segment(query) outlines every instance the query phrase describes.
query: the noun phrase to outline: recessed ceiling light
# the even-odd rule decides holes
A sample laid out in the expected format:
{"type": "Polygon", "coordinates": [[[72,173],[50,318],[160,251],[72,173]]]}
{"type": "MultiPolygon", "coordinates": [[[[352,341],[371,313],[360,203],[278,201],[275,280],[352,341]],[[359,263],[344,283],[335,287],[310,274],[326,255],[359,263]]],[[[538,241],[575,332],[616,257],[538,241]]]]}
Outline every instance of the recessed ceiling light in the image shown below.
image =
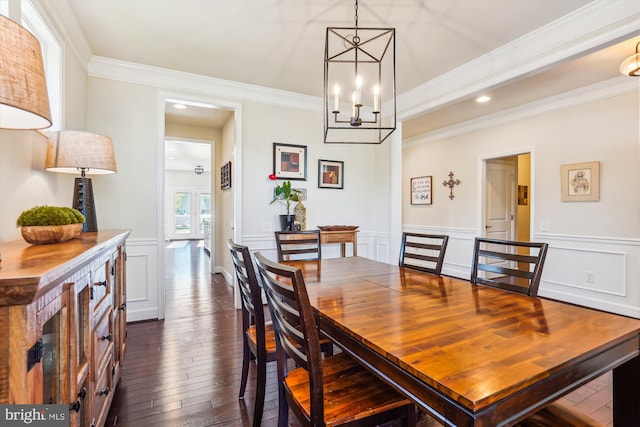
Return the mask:
{"type": "Polygon", "coordinates": [[[182,109],[186,109],[187,108],[186,105],[182,104],[174,104],[174,108],[182,110],[182,109]]]}
{"type": "Polygon", "coordinates": [[[491,100],[491,97],[487,95],[483,95],[476,98],[476,102],[481,103],[485,103],[491,100]]]}

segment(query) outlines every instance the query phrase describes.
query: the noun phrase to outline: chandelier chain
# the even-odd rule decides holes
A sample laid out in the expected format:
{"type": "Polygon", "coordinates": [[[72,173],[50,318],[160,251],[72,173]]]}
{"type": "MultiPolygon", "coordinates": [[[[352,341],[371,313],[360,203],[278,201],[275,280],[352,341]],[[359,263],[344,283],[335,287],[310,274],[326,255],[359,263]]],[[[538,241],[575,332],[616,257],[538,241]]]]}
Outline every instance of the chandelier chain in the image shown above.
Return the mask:
{"type": "Polygon", "coordinates": [[[355,27],[357,30],[358,26],[358,0],[356,0],[355,3],[354,7],[355,13],[354,17],[355,23],[355,27]]]}

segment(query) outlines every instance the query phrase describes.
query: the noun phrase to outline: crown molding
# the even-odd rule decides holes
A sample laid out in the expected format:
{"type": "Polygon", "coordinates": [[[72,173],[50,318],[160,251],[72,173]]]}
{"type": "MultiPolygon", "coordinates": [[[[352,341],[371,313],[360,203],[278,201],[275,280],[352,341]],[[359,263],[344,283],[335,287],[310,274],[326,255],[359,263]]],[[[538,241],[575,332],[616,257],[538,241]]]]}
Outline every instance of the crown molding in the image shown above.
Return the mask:
{"type": "Polygon", "coordinates": [[[57,33],[61,35],[63,44],[65,50],[69,49],[73,53],[84,70],[87,71],[87,65],[92,55],[92,52],[86,39],[83,34],[77,21],[67,2],[63,1],[57,2],[31,1],[35,9],[44,17],[48,24],[52,23],[57,33]]]}
{"type": "Polygon", "coordinates": [[[463,134],[501,125],[507,123],[551,112],[565,109],[632,92],[640,93],[640,80],[622,76],[612,79],[543,99],[502,111],[491,114],[410,138],[403,141],[403,149],[420,145],[443,139],[450,138],[463,134]]]}
{"type": "Polygon", "coordinates": [[[535,30],[487,54],[433,79],[418,87],[398,96],[398,120],[407,120],[455,101],[471,96],[475,93],[579,55],[616,42],[640,31],[640,9],[636,0],[609,1],[605,0],[597,0],[561,18],[535,30]]]}
{"type": "Polygon", "coordinates": [[[96,56],[93,56],[88,65],[88,76],[101,78],[171,90],[185,91],[248,102],[252,102],[286,108],[290,108],[312,112],[322,113],[322,98],[254,85],[189,73],[96,56]]]}

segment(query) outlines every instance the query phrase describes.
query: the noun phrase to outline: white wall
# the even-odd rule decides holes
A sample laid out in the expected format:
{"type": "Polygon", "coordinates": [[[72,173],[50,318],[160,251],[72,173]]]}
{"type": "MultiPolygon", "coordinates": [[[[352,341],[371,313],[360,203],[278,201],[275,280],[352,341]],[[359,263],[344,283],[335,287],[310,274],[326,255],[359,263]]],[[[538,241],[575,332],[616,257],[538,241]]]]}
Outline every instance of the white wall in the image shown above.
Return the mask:
{"type": "MultiPolygon", "coordinates": [[[[97,63],[91,68],[87,92],[87,124],[92,130],[112,137],[118,165],[118,174],[94,179],[94,187],[101,199],[96,201],[101,228],[125,228],[133,230],[129,241],[136,244],[136,250],[147,253],[147,260],[162,260],[161,247],[158,243],[158,194],[163,190],[158,169],[164,131],[162,102],[168,91],[177,99],[194,99],[192,84],[202,89],[197,96],[199,101],[231,106],[240,105],[242,109],[241,137],[236,136],[236,122],[224,128],[223,145],[216,148],[215,187],[219,188],[218,176],[219,166],[231,159],[232,145],[227,142],[241,138],[242,152],[235,154],[234,168],[242,163],[241,183],[233,182],[233,192],[242,191],[241,231],[240,240],[253,249],[275,254],[273,231],[278,228],[277,217],[281,212],[280,205],[269,205],[273,192],[273,183],[267,179],[273,168],[272,143],[277,142],[307,146],[307,181],[297,181],[294,185],[308,190],[307,210],[309,227],[327,224],[352,224],[361,226],[359,253],[368,255],[368,241],[380,233],[388,233],[389,203],[389,148],[384,146],[325,145],[322,140],[322,118],[320,112],[308,111],[306,96],[302,101],[303,106],[295,105],[299,95],[292,96],[291,108],[270,104],[274,98],[286,102],[287,98],[276,94],[257,101],[247,101],[251,87],[237,93],[237,100],[211,92],[227,90],[227,85],[212,79],[194,83],[193,76],[164,70],[171,79],[170,89],[165,86],[166,82],[155,69],[135,68],[143,77],[131,73],[128,64],[107,61],[97,63]],[[317,189],[317,159],[345,161],[344,190],[317,189]],[[107,200],[103,208],[101,200],[107,200]]],[[[158,315],[162,316],[162,285],[155,293],[147,284],[150,278],[139,279],[145,286],[129,309],[129,319],[138,319],[136,313],[151,313],[156,306],[158,315]]],[[[228,206],[231,193],[221,192],[221,228],[215,229],[224,239],[231,235],[228,206]]],[[[216,260],[222,271],[231,271],[229,259],[216,260]]],[[[339,252],[338,245],[327,248],[327,256],[336,256],[339,252]]],[[[321,108],[321,99],[314,99],[313,108],[321,108]]],[[[130,281],[129,287],[137,287],[136,281],[130,281]]],[[[260,87],[259,96],[263,96],[266,90],[260,87]]],[[[162,269],[158,268],[158,275],[163,275],[162,269]]]]}
{"type": "MultiPolygon", "coordinates": [[[[21,212],[34,206],[47,204],[52,205],[71,206],[73,196],[74,176],[44,171],[47,144],[46,131],[16,131],[0,130],[0,242],[21,238],[19,229],[15,227],[15,221],[21,212]]],[[[63,106],[63,122],[60,128],[93,131],[85,123],[86,74],[81,63],[71,50],[64,50],[63,65],[65,71],[63,85],[63,100],[50,100],[51,103],[60,102],[63,106]]]]}
{"type": "Polygon", "coordinates": [[[566,107],[488,127],[478,124],[477,129],[439,138],[427,135],[413,139],[404,151],[403,188],[407,192],[410,176],[434,175],[434,205],[413,206],[403,197],[403,221],[405,228],[443,232],[452,235],[443,273],[468,278],[471,261],[472,238],[481,234],[482,159],[499,156],[505,153],[532,152],[532,185],[530,189],[531,215],[534,230],[530,240],[548,242],[550,246],[540,288],[540,295],[634,316],[640,318],[640,187],[636,184],[640,181],[639,92],[636,85],[613,96],[595,96],[590,100],[587,92],[566,107]],[[587,161],[601,161],[601,197],[599,202],[562,202],[560,198],[560,165],[587,161]],[[449,189],[441,185],[450,170],[463,182],[454,188],[455,199],[451,200],[447,197],[449,189]],[[586,270],[595,273],[595,283],[585,282],[586,270]],[[551,231],[540,231],[540,222],[551,222],[551,231]]]}

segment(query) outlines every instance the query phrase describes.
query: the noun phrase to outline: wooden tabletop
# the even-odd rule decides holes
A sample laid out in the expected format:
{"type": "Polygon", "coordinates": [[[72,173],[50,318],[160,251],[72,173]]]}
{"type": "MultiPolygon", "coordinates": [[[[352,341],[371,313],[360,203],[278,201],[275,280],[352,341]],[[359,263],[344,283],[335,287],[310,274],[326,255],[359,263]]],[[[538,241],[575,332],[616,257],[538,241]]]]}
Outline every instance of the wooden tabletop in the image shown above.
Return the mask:
{"type": "Polygon", "coordinates": [[[131,232],[127,230],[107,230],[105,231],[83,233],[78,237],[62,243],[36,245],[32,245],[21,239],[0,244],[0,250],[2,257],[0,264],[0,305],[28,304],[40,294],[45,291],[44,286],[48,285],[51,277],[62,277],[90,260],[108,244],[115,241],[124,241],[131,232]]]}
{"type": "MultiPolygon", "coordinates": [[[[613,368],[631,360],[636,383],[640,380],[640,320],[557,302],[475,285],[460,279],[436,276],[358,257],[321,260],[317,262],[288,262],[302,269],[311,302],[320,315],[321,327],[349,351],[416,401],[450,419],[456,425],[497,425],[507,418],[507,425],[562,395],[613,368]]],[[[635,401],[637,406],[640,393],[635,386],[635,401]]],[[[636,408],[634,417],[640,416],[640,411],[636,408]]]]}

